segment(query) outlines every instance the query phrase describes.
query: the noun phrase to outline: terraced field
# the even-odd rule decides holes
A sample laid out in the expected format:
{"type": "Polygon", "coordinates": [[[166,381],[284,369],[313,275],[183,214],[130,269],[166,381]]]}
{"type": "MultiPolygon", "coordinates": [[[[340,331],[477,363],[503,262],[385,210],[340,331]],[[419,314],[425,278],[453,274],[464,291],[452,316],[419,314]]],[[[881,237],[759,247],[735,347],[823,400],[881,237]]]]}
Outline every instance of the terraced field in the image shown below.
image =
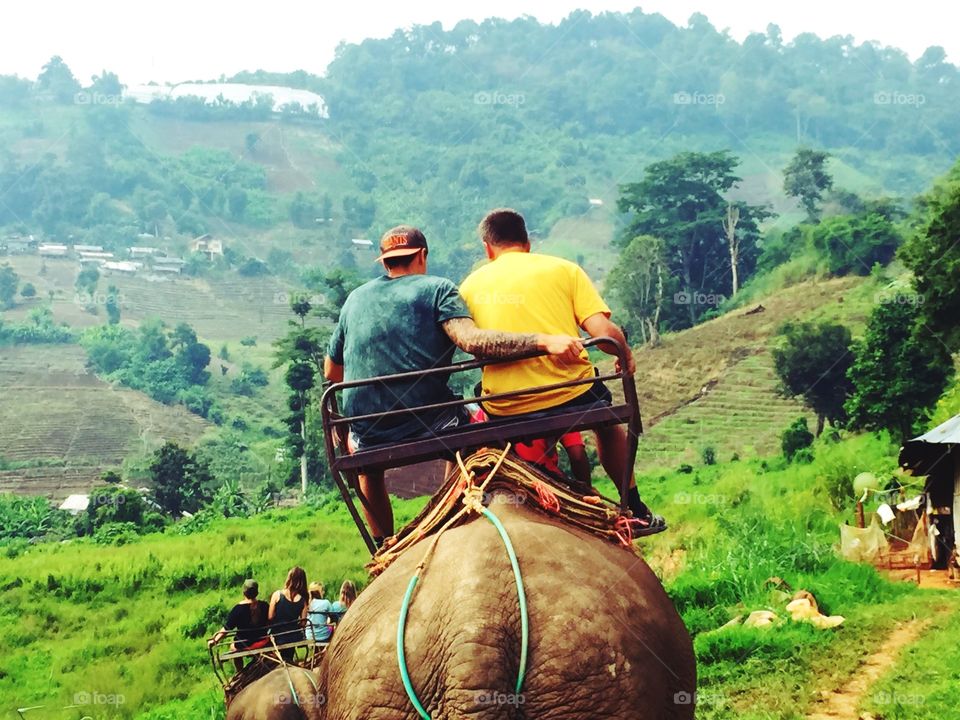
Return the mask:
{"type": "Polygon", "coordinates": [[[125,457],[149,452],[167,440],[191,443],[209,426],[205,421],[182,408],[162,405],[135,391],[112,387],[86,370],[84,351],[77,346],[19,346],[0,350],[0,457],[7,461],[37,465],[28,469],[0,471],[0,492],[15,491],[61,498],[70,492],[85,490],[105,468],[118,467],[125,457]]]}
{"type": "Polygon", "coordinates": [[[139,321],[155,315],[171,323],[186,322],[193,326],[201,338],[220,340],[239,339],[249,334],[266,341],[271,341],[286,332],[286,320],[291,317],[286,297],[287,286],[272,278],[240,279],[221,281],[208,281],[185,278],[152,282],[139,278],[116,277],[111,279],[123,296],[122,311],[128,319],[139,321]]]}
{"type": "Polygon", "coordinates": [[[724,372],[720,380],[702,396],[673,413],[662,416],[650,426],[639,447],[638,463],[642,468],[676,464],[680,461],[699,461],[702,448],[712,446],[720,459],[727,460],[734,452],[742,457],[775,453],[779,450],[779,433],[799,415],[806,415],[811,428],[815,426],[815,416],[800,402],[779,397],[775,394],[776,378],[769,353],[761,352],[746,357],[724,372]]]}
{"type": "MultiPolygon", "coordinates": [[[[275,278],[243,278],[236,276],[223,280],[206,280],[184,277],[148,279],[143,276],[115,276],[101,276],[97,292],[105,294],[108,285],[116,285],[120,296],[122,323],[134,326],[148,317],[156,316],[171,324],[186,322],[193,326],[201,338],[218,341],[235,340],[251,334],[268,343],[286,332],[286,321],[291,317],[287,300],[288,284],[275,278]]],[[[3,314],[11,321],[21,321],[32,308],[43,304],[53,292],[52,309],[56,320],[79,328],[104,323],[105,312],[101,306],[96,315],[86,311],[75,299],[74,283],[78,268],[76,260],[66,259],[45,259],[28,255],[3,258],[3,262],[9,262],[21,277],[21,283],[31,282],[36,287],[38,296],[30,302],[21,301],[15,309],[3,314]]]]}
{"type": "Polygon", "coordinates": [[[872,283],[862,278],[843,278],[801,283],[760,301],[764,311],[736,310],[689,330],[664,336],[661,346],[637,350],[637,384],[646,431],[639,448],[638,463],[649,466],[670,465],[699,458],[702,447],[712,446],[723,460],[735,452],[743,456],[774,452],[778,447],[780,433],[794,418],[806,414],[812,424],[813,416],[800,402],[779,397],[770,348],[779,327],[790,319],[835,319],[851,325],[856,333],[869,311],[872,283]]]}

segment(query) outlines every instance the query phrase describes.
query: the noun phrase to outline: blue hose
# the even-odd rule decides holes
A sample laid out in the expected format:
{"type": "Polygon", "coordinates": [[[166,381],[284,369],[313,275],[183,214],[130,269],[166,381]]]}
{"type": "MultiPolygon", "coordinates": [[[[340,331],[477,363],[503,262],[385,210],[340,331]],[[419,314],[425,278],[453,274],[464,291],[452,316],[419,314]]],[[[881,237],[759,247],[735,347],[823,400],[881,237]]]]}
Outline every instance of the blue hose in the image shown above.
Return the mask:
{"type": "MultiPolygon", "coordinates": [[[[524,683],[528,653],[529,633],[528,611],[522,578],[517,557],[507,532],[497,516],[487,508],[483,508],[482,513],[496,528],[507,550],[516,583],[521,617],[521,651],[519,669],[515,690],[518,695],[524,683]]],[[[423,720],[431,720],[429,713],[422,706],[413,687],[407,668],[404,649],[404,638],[406,621],[413,595],[419,579],[419,569],[410,581],[401,608],[397,632],[397,657],[403,685],[409,699],[423,720]]]]}

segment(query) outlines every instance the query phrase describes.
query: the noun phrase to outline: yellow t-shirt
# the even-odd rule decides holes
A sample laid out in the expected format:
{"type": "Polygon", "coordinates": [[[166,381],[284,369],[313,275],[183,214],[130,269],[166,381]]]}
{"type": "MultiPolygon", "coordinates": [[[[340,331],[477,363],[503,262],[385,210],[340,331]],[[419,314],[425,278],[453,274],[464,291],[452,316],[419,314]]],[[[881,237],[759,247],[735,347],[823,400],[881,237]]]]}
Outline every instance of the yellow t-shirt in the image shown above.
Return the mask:
{"type": "MultiPolygon", "coordinates": [[[[610,311],[586,274],[578,265],[558,257],[522,252],[508,252],[470,274],[462,283],[460,291],[478,327],[512,332],[578,335],[582,321],[597,313],[609,315],[610,311]]],[[[593,366],[584,352],[577,364],[561,366],[548,356],[484,367],[483,374],[483,394],[495,394],[583,378],[593,375],[593,366]]],[[[589,384],[483,403],[494,415],[514,415],[550,408],[578,397],[589,389],[589,384]]]]}

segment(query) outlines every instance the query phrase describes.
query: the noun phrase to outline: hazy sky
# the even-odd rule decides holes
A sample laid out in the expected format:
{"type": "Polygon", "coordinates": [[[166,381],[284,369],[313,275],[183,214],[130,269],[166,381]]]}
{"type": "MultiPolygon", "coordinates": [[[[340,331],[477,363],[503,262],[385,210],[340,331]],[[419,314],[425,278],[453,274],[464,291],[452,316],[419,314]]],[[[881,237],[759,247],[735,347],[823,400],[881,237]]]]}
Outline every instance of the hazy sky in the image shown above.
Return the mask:
{"type": "Polygon", "coordinates": [[[658,12],[682,26],[693,12],[702,12],[720,29],[727,28],[738,41],[751,31],[763,31],[770,21],[780,25],[786,40],[807,30],[822,36],[853,35],[858,41],[873,40],[903,48],[914,60],[929,45],[943,45],[951,61],[960,65],[960,4],[955,0],[915,0],[890,2],[855,0],[652,0],[642,3],[617,0],[466,0],[446,3],[439,0],[314,2],[302,0],[163,0],[29,0],[5,3],[0,18],[0,74],[16,73],[33,78],[51,55],[60,54],[83,83],[104,68],[118,73],[125,84],[214,78],[241,70],[262,68],[279,71],[302,69],[322,74],[340,40],[351,42],[390,35],[395,28],[441,21],[446,29],[465,18],[534,16],[542,21],[556,22],[574,9],[585,8],[595,13],[607,10],[628,11],[639,4],[647,12],[658,12]]]}

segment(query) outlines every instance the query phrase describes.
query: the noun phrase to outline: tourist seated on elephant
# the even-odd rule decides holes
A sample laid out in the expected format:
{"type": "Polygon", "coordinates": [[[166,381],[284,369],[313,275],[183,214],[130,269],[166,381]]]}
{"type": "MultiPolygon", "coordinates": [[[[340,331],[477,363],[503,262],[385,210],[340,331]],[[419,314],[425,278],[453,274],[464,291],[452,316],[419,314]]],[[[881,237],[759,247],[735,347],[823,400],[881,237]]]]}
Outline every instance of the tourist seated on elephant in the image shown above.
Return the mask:
{"type": "MultiPolygon", "coordinates": [[[[251,578],[243,583],[243,598],[230,611],[223,627],[208,640],[208,645],[212,646],[221,640],[231,631],[235,631],[234,639],[230,646],[231,652],[263,647],[267,644],[266,629],[269,609],[267,604],[257,599],[259,590],[258,583],[251,578]]],[[[234,664],[237,671],[243,669],[243,658],[234,658],[234,664]]]]}
{"type": "MultiPolygon", "coordinates": [[[[532,252],[523,217],[512,209],[498,209],[488,213],[479,226],[479,233],[489,262],[471,273],[460,286],[461,294],[478,326],[488,329],[573,335],[583,330],[592,337],[611,337],[627,350],[627,372],[635,373],[635,363],[622,330],[610,320],[611,312],[581,267],[563,259],[532,252]]],[[[483,395],[513,392],[529,388],[588,379],[596,372],[586,352],[581,352],[575,360],[561,365],[538,357],[512,363],[488,365],[482,370],[483,395]]],[[[491,418],[516,416],[549,410],[571,410],[598,403],[611,403],[610,391],[599,381],[485,402],[484,407],[491,418]]],[[[622,426],[606,426],[595,430],[600,463],[618,487],[627,470],[627,436],[622,426]]],[[[640,499],[635,480],[631,477],[626,501],[634,517],[640,521],[640,534],[650,534],[667,528],[663,518],[653,513],[640,499]]],[[[614,347],[601,344],[600,349],[611,354],[617,353],[614,347]]]]}
{"type": "Polygon", "coordinates": [[[332,609],[332,603],[325,598],[325,586],[321,583],[315,582],[310,584],[308,589],[310,598],[307,613],[308,624],[306,628],[306,639],[321,643],[329,641],[332,634],[332,628],[331,619],[329,614],[332,609]]]}
{"type": "MultiPolygon", "coordinates": [[[[279,646],[304,640],[304,621],[308,613],[307,594],[307,581],[305,571],[300,566],[295,566],[289,571],[283,588],[274,592],[271,597],[268,615],[271,635],[279,646]]],[[[294,658],[295,651],[292,647],[280,651],[281,656],[288,663],[294,658]]]]}
{"type": "Polygon", "coordinates": [[[343,616],[356,599],[357,595],[356,587],[353,582],[349,580],[345,580],[341,586],[338,600],[333,602],[331,608],[331,616],[335,623],[339,623],[343,616]]]}
{"type": "MultiPolygon", "coordinates": [[[[420,229],[400,225],[386,232],[381,240],[379,260],[387,273],[353,290],[344,303],[328,346],[324,366],[325,377],[335,383],[433,368],[450,364],[456,348],[482,358],[502,358],[537,350],[556,356],[550,362],[574,362],[582,350],[582,342],[575,334],[557,335],[478,330],[454,283],[444,278],[427,275],[428,244],[420,229]]],[[[349,388],[343,391],[343,408],[345,416],[376,415],[393,410],[420,407],[456,399],[444,375],[431,375],[415,379],[349,388]]],[[[353,422],[348,435],[348,449],[352,452],[378,445],[389,444],[426,436],[467,423],[468,417],[461,407],[353,422]]],[[[366,500],[362,507],[373,538],[379,547],[394,531],[393,514],[381,470],[359,474],[359,487],[366,500]]]]}

